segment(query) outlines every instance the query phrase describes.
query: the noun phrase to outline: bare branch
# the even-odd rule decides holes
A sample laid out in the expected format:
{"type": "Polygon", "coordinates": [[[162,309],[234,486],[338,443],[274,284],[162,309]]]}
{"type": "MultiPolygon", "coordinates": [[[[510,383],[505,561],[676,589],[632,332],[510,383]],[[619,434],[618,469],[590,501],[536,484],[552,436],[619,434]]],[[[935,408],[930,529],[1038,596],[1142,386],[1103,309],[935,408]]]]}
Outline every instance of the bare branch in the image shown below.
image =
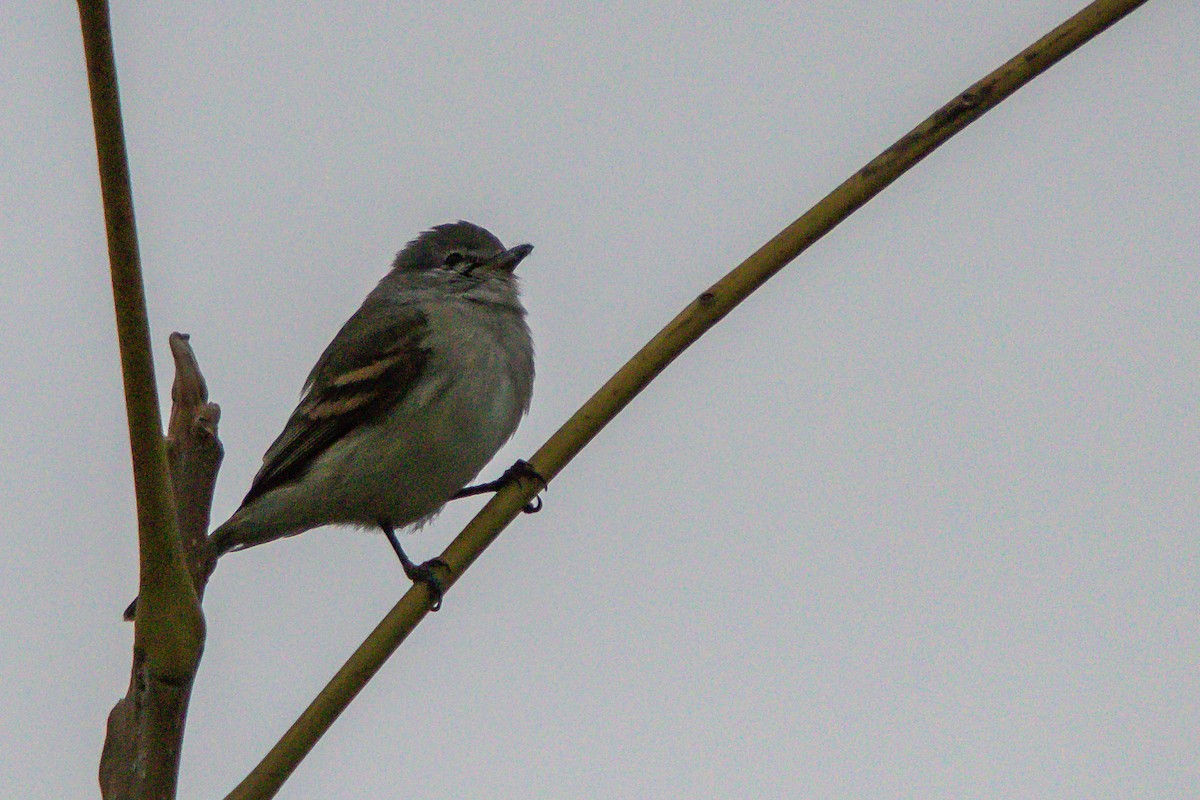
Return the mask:
{"type": "Polygon", "coordinates": [[[170,345],[175,364],[176,374],[172,388],[173,403],[166,443],[177,512],[178,525],[186,562],[198,597],[202,599],[204,588],[215,564],[207,544],[211,505],[217,476],[224,452],[217,435],[221,407],[209,402],[206,384],[186,334],[172,333],[170,339],[170,345]]]}
{"type": "MultiPolygon", "coordinates": [[[[100,779],[103,798],[172,797],[194,672],[183,680],[164,678],[149,669],[142,650],[135,648],[128,693],[110,712],[106,738],[100,765],[100,779]]],[[[211,500],[224,450],[216,435],[220,412],[218,405],[207,402],[207,388],[186,334],[173,333],[169,339],[176,367],[167,449],[188,570],[193,577],[196,595],[201,597],[213,565],[206,543],[211,500]]]]}
{"type": "MultiPolygon", "coordinates": [[[[128,694],[112,711],[100,769],[101,791],[106,798],[172,798],[175,794],[181,741],[190,688],[203,650],[205,627],[192,575],[207,575],[207,562],[191,570],[185,563],[157,395],[130,180],[107,4],[101,0],[78,0],[91,98],[131,448],[138,519],[140,564],[139,597],[131,680],[128,694]]],[[[185,454],[173,458],[184,478],[204,470],[193,469],[189,446],[182,445],[185,454]]],[[[199,514],[189,509],[184,518],[191,524],[208,516],[207,504],[199,514]]],[[[192,500],[204,496],[201,488],[188,486],[192,500]]],[[[195,381],[189,381],[190,396],[195,397],[195,381]]],[[[212,472],[220,460],[218,446],[212,472]]]]}
{"type": "MultiPolygon", "coordinates": [[[[691,303],[590,398],[528,461],[547,481],[557,475],[604,426],[681,353],[774,274],[952,136],[1061,59],[1141,5],[1145,0],[1098,0],[945,105],[850,178],[691,303]]],[[[428,612],[427,586],[414,584],[246,779],[228,795],[229,800],[271,798],[320,737],[428,612]]],[[[445,576],[447,589],[517,515],[542,487],[536,480],[517,481],[498,492],[440,556],[451,574],[445,576]]]]}

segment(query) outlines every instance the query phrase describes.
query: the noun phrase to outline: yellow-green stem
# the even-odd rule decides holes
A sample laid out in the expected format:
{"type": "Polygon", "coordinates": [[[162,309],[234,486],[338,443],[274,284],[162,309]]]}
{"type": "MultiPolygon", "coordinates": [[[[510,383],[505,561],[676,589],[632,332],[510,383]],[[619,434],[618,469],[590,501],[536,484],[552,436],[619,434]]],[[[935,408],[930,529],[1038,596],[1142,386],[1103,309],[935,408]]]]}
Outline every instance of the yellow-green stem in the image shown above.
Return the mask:
{"type": "MultiPolygon", "coordinates": [[[[1145,0],[1098,0],[944,106],[823,199],[692,302],[591,397],[530,459],[530,464],[548,480],[556,476],[605,425],[682,352],[761,285],[848,216],[952,136],[1062,58],[1141,5],[1145,0]]],[[[271,797],[334,720],[427,613],[428,599],[424,585],[414,585],[377,627],[250,775],[227,798],[241,800],[271,797]]],[[[529,480],[501,489],[441,555],[456,577],[472,563],[540,488],[529,480]]]]}

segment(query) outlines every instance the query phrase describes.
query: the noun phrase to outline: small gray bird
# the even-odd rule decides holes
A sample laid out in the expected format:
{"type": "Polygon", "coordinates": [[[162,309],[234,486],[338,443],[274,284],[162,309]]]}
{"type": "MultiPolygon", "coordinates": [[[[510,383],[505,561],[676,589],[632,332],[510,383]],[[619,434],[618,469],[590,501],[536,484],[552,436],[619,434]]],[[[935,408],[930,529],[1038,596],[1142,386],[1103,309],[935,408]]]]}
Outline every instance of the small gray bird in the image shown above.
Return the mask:
{"type": "Polygon", "coordinates": [[[530,405],[534,375],[533,347],[513,269],[534,249],[528,243],[509,249],[483,227],[461,221],[426,230],[399,252],[387,274],[329,344],[308,377],[300,403],[264,457],[263,463],[239,509],[210,535],[209,545],[217,556],[334,523],[383,529],[411,580],[428,582],[435,609],[442,591],[431,562],[414,566],[395,538],[395,528],[425,523],[455,496],[498,488],[506,479],[463,491],[514,432],[530,405]]]}

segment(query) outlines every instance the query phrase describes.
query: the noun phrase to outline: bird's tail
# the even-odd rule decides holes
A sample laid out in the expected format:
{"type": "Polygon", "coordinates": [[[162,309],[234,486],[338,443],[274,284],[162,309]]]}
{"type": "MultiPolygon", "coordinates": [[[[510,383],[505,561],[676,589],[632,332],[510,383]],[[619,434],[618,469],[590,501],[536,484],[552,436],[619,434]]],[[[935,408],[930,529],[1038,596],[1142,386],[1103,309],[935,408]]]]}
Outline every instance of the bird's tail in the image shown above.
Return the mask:
{"type": "MultiPolygon", "coordinates": [[[[227,537],[217,538],[217,534],[221,532],[225,525],[215,531],[207,539],[208,554],[206,568],[209,574],[205,576],[205,583],[215,568],[218,558],[230,549],[234,549],[236,545],[229,542],[227,537]]],[[[136,615],[139,597],[135,597],[122,614],[124,621],[133,621],[136,615]]]]}
{"type": "Polygon", "coordinates": [[[211,560],[214,564],[219,557],[233,550],[238,549],[241,544],[238,534],[240,527],[235,522],[236,515],[220,526],[210,534],[207,541],[211,560]]]}

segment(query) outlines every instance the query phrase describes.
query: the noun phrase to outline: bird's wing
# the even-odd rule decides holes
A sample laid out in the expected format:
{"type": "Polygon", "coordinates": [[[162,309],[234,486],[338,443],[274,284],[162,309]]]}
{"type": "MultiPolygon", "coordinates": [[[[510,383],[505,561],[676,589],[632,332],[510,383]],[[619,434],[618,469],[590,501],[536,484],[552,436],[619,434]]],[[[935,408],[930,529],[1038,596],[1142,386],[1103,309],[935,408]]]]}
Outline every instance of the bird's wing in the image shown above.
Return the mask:
{"type": "Polygon", "coordinates": [[[364,314],[362,309],[346,323],[317,363],[309,377],[304,395],[280,435],[264,455],[263,464],[242,504],[246,505],[266,492],[299,479],[319,455],[353,429],[375,420],[406,397],[424,369],[429,352],[423,345],[427,320],[418,307],[390,308],[388,314],[364,314]]]}

